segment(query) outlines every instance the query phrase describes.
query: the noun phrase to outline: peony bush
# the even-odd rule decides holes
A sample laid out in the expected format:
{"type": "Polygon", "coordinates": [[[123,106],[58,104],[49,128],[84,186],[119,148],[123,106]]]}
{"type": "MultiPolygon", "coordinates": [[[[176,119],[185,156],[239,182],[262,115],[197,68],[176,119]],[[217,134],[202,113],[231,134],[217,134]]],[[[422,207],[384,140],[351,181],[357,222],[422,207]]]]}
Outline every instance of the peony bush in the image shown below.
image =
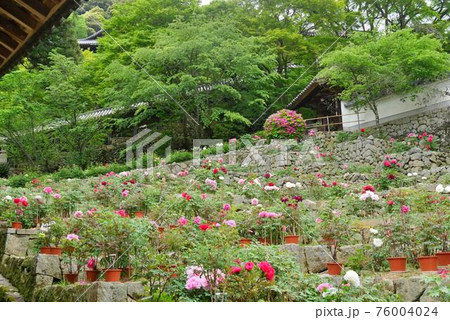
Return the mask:
{"type": "Polygon", "coordinates": [[[264,129],[267,134],[268,138],[281,139],[294,139],[298,140],[302,139],[305,134],[306,128],[306,123],[301,114],[299,114],[292,110],[283,109],[270,116],[265,122],[264,129]]]}

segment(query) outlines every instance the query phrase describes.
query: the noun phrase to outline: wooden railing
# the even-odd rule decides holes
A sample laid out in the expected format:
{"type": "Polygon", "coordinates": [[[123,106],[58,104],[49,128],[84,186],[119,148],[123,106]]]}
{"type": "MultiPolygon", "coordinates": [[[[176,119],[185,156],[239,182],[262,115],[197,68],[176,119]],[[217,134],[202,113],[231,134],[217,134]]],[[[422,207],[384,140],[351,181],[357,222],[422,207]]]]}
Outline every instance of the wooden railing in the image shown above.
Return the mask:
{"type": "Polygon", "coordinates": [[[343,118],[350,116],[357,116],[358,119],[353,121],[345,121],[345,124],[356,123],[360,124],[359,116],[365,113],[353,113],[355,114],[338,115],[334,115],[314,118],[306,119],[306,129],[317,129],[324,128],[323,131],[341,131],[344,123],[343,118]],[[336,129],[337,126],[337,130],[336,129]]]}

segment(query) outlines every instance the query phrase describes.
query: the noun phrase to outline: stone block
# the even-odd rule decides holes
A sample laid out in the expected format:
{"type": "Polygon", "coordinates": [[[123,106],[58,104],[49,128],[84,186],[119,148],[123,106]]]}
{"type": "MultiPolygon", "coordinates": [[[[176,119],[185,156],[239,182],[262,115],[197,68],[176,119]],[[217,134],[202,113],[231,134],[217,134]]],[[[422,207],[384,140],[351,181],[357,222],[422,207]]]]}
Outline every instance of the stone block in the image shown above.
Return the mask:
{"type": "Polygon", "coordinates": [[[127,290],[127,285],[123,283],[101,282],[95,282],[89,290],[88,295],[89,293],[89,301],[96,302],[124,302],[128,301],[127,290]]]}
{"type": "Polygon", "coordinates": [[[36,275],[35,281],[37,287],[49,286],[53,284],[53,282],[54,278],[52,276],[42,275],[36,275]]]}
{"type": "Polygon", "coordinates": [[[62,279],[62,277],[61,266],[59,257],[60,256],[39,254],[37,257],[36,262],[36,274],[51,276],[54,278],[58,279],[62,279]]]}
{"type": "Polygon", "coordinates": [[[316,246],[308,246],[304,247],[307,266],[310,273],[315,273],[322,272],[327,270],[327,263],[333,261],[330,249],[325,246],[318,245],[316,246]]]}
{"type": "Polygon", "coordinates": [[[127,282],[125,283],[127,290],[127,296],[134,300],[138,300],[139,299],[145,295],[145,291],[144,286],[141,282],[127,282]]]}
{"type": "Polygon", "coordinates": [[[29,237],[25,236],[21,236],[14,234],[9,233],[6,237],[4,253],[6,254],[15,256],[20,257],[25,257],[27,253],[29,241],[29,237]]]}
{"type": "Polygon", "coordinates": [[[359,249],[363,247],[361,246],[363,245],[360,244],[356,245],[344,246],[338,249],[337,255],[337,259],[339,263],[347,263],[350,256],[354,255],[357,251],[359,249]]]}
{"type": "Polygon", "coordinates": [[[401,295],[402,299],[406,302],[413,302],[418,301],[425,291],[426,287],[422,277],[417,276],[415,277],[405,278],[401,278],[394,280],[395,293],[401,295]]]}

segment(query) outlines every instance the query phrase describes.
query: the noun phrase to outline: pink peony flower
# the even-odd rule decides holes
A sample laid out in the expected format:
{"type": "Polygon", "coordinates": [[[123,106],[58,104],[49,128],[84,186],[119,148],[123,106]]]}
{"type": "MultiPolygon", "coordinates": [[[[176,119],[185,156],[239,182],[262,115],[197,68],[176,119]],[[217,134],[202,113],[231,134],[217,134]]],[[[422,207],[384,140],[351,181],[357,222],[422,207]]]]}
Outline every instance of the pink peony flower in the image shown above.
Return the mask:
{"type": "Polygon", "coordinates": [[[231,207],[230,204],[227,203],[223,205],[223,210],[228,211],[232,208],[231,207]]]}
{"type": "Polygon", "coordinates": [[[259,204],[259,200],[257,198],[253,198],[251,201],[251,203],[254,207],[255,206],[259,204]]]}
{"type": "Polygon", "coordinates": [[[242,185],[246,182],[245,181],[244,179],[239,179],[238,184],[242,185]]]}
{"type": "Polygon", "coordinates": [[[56,194],[53,195],[53,198],[56,199],[60,199],[62,197],[61,194],[56,193],[56,194]]]}
{"type": "Polygon", "coordinates": [[[53,191],[51,187],[45,187],[43,190],[43,192],[49,194],[53,193],[53,191]]]}
{"type": "Polygon", "coordinates": [[[193,221],[194,223],[195,224],[200,225],[202,220],[200,216],[196,216],[193,221]]]}
{"type": "Polygon", "coordinates": [[[124,189],[122,192],[122,196],[124,197],[128,196],[129,192],[128,190],[124,189]]]}
{"type": "Polygon", "coordinates": [[[316,224],[317,222],[318,224],[323,222],[324,221],[320,218],[316,218],[315,220],[316,224]]]}
{"type": "Polygon", "coordinates": [[[205,194],[201,194],[201,198],[204,199],[208,198],[207,197],[207,195],[205,194]]]}
{"type": "Polygon", "coordinates": [[[322,292],[326,289],[331,289],[332,287],[332,285],[328,283],[322,283],[318,285],[317,290],[317,291],[322,292]]]}
{"type": "Polygon", "coordinates": [[[71,233],[73,234],[68,234],[66,238],[67,238],[67,240],[71,241],[76,240],[74,241],[79,241],[79,236],[75,234],[71,233]]]}
{"type": "Polygon", "coordinates": [[[79,211],[77,211],[73,214],[74,218],[82,218],[83,216],[83,212],[79,211]]]}
{"type": "Polygon", "coordinates": [[[184,217],[182,217],[178,219],[178,224],[181,226],[183,226],[187,224],[188,222],[188,220],[184,217]]]}
{"type": "Polygon", "coordinates": [[[231,227],[236,227],[236,222],[233,220],[225,220],[224,223],[231,227]]]}

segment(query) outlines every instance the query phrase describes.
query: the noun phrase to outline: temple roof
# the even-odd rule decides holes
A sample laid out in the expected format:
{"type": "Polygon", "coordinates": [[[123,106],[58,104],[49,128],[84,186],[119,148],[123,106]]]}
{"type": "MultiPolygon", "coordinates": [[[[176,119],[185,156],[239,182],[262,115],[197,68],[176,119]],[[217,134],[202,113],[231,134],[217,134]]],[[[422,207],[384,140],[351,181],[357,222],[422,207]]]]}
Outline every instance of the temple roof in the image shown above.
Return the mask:
{"type": "Polygon", "coordinates": [[[59,24],[63,18],[66,18],[72,11],[76,9],[83,0],[2,0],[0,4],[0,77],[7,72],[22,59],[32,47],[34,47],[43,36],[55,26],[59,24]]]}

